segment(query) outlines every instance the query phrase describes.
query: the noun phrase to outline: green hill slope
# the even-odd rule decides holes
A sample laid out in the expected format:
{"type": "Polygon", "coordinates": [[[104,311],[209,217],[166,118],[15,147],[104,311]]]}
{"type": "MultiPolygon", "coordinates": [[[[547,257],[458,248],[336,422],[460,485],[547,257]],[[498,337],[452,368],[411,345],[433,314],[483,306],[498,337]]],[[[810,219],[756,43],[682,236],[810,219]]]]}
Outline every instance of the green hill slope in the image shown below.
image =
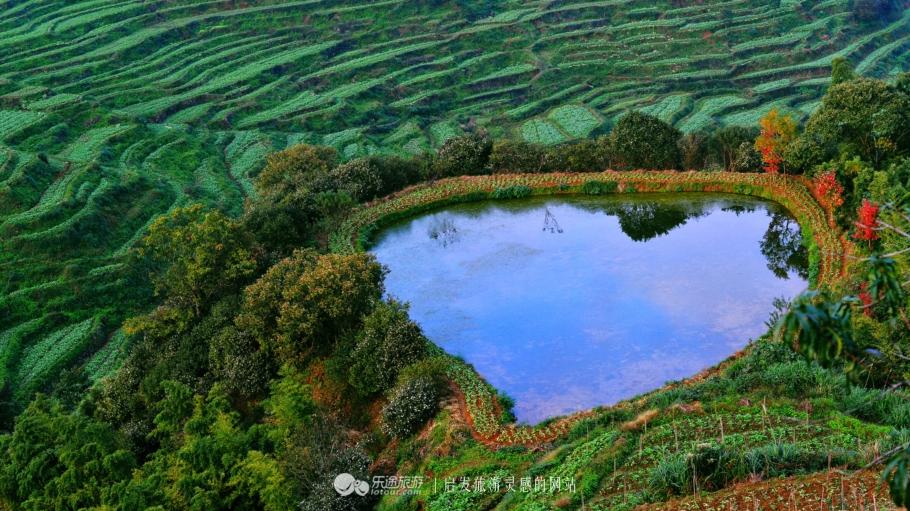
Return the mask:
{"type": "Polygon", "coordinates": [[[627,109],[642,109],[689,131],[725,124],[752,124],[773,105],[804,115],[815,107],[826,86],[831,60],[846,56],[863,74],[882,77],[910,67],[910,12],[906,1],[891,18],[857,22],[848,0],[762,2],[747,0],[712,1],[680,7],[681,2],[621,1],[296,1],[292,2],[126,1],[26,1],[6,1],[0,13],[0,375],[1,401],[20,403],[65,367],[85,363],[95,379],[117,365],[123,336],[115,334],[122,319],[152,302],[147,286],[122,264],[127,252],[155,216],[190,202],[206,202],[236,214],[266,154],[303,141],[334,146],[347,158],[380,152],[417,153],[437,146],[469,124],[481,124],[498,137],[521,137],[533,142],[555,143],[596,134],[627,109]]]}

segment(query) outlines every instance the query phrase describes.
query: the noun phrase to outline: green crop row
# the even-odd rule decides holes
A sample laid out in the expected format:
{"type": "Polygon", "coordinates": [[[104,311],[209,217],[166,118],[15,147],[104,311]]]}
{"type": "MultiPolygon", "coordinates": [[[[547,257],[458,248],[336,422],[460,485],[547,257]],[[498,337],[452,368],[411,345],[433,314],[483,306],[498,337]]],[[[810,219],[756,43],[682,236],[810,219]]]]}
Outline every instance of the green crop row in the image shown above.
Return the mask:
{"type": "Polygon", "coordinates": [[[55,331],[32,345],[24,349],[21,360],[17,365],[16,372],[18,380],[15,395],[20,399],[26,396],[56,371],[84,350],[91,341],[100,324],[98,318],[91,318],[55,331]]]}

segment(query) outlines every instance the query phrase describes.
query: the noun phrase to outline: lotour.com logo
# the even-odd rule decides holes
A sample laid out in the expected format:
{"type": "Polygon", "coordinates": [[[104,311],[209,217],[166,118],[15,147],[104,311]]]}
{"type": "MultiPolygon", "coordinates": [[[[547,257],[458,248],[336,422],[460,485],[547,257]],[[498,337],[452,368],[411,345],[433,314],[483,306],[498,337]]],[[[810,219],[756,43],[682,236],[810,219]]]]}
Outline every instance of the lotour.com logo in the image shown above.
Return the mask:
{"type": "Polygon", "coordinates": [[[355,493],[360,496],[365,496],[370,492],[371,486],[367,481],[358,480],[352,475],[348,473],[341,473],[336,476],[333,483],[335,489],[340,496],[347,496],[355,493]]]}

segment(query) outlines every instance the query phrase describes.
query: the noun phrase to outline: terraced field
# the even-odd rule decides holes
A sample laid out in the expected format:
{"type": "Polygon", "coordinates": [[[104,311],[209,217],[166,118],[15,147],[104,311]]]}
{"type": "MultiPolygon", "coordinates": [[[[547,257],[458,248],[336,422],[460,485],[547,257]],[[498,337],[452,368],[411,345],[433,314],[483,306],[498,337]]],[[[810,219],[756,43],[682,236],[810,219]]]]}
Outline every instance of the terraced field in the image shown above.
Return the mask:
{"type": "Polygon", "coordinates": [[[910,1],[894,19],[856,23],[849,10],[850,0],[761,2],[749,0],[711,1],[684,7],[638,0],[449,2],[304,0],[280,2],[12,0],[0,12],[0,382],[0,401],[18,403],[64,368],[84,363],[93,379],[116,367],[125,339],[116,331],[123,317],[150,304],[151,294],[122,264],[128,250],[156,215],[188,202],[203,201],[237,214],[267,153],[301,142],[333,145],[347,158],[382,152],[415,153],[434,148],[475,122],[499,137],[522,137],[533,142],[556,143],[603,132],[625,110],[641,109],[691,131],[724,124],[753,124],[772,104],[804,117],[817,103],[826,86],[830,62],[843,55],[869,76],[887,76],[910,67],[910,1]]]}

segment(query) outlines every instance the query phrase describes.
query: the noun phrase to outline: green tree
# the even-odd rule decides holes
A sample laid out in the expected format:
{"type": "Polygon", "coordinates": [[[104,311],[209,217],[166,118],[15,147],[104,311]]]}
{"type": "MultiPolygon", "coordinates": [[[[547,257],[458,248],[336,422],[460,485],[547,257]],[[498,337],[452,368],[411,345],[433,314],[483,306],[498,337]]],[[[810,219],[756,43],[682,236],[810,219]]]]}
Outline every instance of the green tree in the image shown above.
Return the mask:
{"type": "Polygon", "coordinates": [[[372,256],[366,254],[344,255],[331,254],[315,257],[312,252],[300,251],[276,264],[262,277],[245,291],[243,311],[237,325],[254,335],[264,347],[279,355],[283,362],[302,364],[315,352],[333,348],[333,342],[343,333],[355,329],[363,316],[367,314],[381,295],[384,271],[372,256]]]}
{"type": "Polygon", "coordinates": [[[708,154],[708,136],[703,133],[690,133],[681,137],[678,142],[682,168],[685,170],[704,170],[707,164],[708,154]]]}
{"type": "Polygon", "coordinates": [[[349,381],[362,395],[369,395],[391,388],[402,369],[426,356],[428,342],[422,333],[418,325],[409,319],[406,306],[396,301],[379,303],[365,319],[362,330],[350,355],[349,381]]]}
{"type": "Polygon", "coordinates": [[[849,81],[856,78],[857,76],[850,62],[844,57],[837,57],[832,62],[831,84],[835,85],[849,81]]]}
{"type": "Polygon", "coordinates": [[[16,509],[78,509],[99,507],[104,503],[108,486],[129,478],[136,463],[135,457],[126,447],[125,442],[108,425],[77,413],[68,413],[54,400],[38,395],[19,417],[11,434],[0,436],[0,506],[16,509]]]}
{"type": "Polygon", "coordinates": [[[377,197],[386,189],[381,170],[371,158],[359,158],[340,165],[333,169],[330,174],[334,187],[347,193],[358,202],[369,200],[377,197]]]}
{"type": "Polygon", "coordinates": [[[553,148],[561,153],[562,167],[558,169],[551,169],[572,172],[585,172],[605,170],[609,166],[608,155],[608,145],[604,136],[596,140],[586,139],[572,143],[560,145],[553,148]]]}
{"type": "Polygon", "coordinates": [[[198,317],[211,301],[235,288],[254,273],[257,267],[257,261],[253,254],[252,241],[241,224],[228,218],[218,211],[207,211],[200,204],[177,209],[153,222],[147,235],[136,249],[136,255],[148,268],[157,294],[162,297],[177,310],[190,312],[191,316],[198,317]]]}
{"type": "Polygon", "coordinates": [[[719,129],[713,132],[708,142],[709,150],[715,154],[726,171],[734,170],[735,162],[739,154],[740,148],[745,142],[750,144],[754,141],[758,134],[754,128],[738,126],[730,126],[719,129]]]}
{"type": "Polygon", "coordinates": [[[254,201],[248,202],[242,221],[245,227],[255,238],[257,242],[278,257],[288,254],[295,248],[314,244],[316,232],[325,225],[320,225],[326,214],[324,201],[320,203],[318,197],[321,192],[334,192],[328,174],[337,163],[337,153],[331,148],[307,145],[298,145],[269,156],[265,166],[254,183],[258,194],[254,201]]]}
{"type": "Polygon", "coordinates": [[[625,169],[674,169],[679,168],[681,158],[679,148],[677,144],[681,134],[677,129],[655,117],[634,111],[628,113],[619,120],[611,134],[611,145],[615,165],[625,169]]]}
{"type": "Polygon", "coordinates": [[[806,127],[806,135],[817,137],[821,143],[840,148],[841,155],[856,155],[877,166],[888,157],[897,154],[906,154],[910,149],[910,98],[891,85],[878,80],[860,78],[831,86],[824,97],[821,105],[811,116],[806,127]]]}
{"type": "Polygon", "coordinates": [[[824,143],[817,135],[811,134],[802,134],[783,148],[782,157],[788,172],[795,174],[803,174],[810,173],[814,167],[830,159],[835,156],[835,151],[831,146],[824,143]]]}
{"type": "Polygon", "coordinates": [[[330,147],[308,145],[302,144],[272,154],[267,157],[266,164],[254,183],[256,190],[262,198],[273,198],[279,202],[292,200],[294,196],[310,188],[313,182],[324,176],[337,164],[338,156],[335,150],[330,147]]]}
{"type": "Polygon", "coordinates": [[[493,144],[491,139],[485,131],[481,130],[467,135],[448,139],[438,151],[432,167],[431,177],[438,178],[460,175],[472,175],[486,173],[493,144]]]}
{"type": "Polygon", "coordinates": [[[167,448],[160,449],[128,480],[115,485],[111,492],[119,506],[132,509],[159,506],[165,509],[205,510],[212,509],[256,509],[261,506],[257,493],[238,490],[243,486],[238,478],[251,447],[251,430],[243,429],[238,415],[231,407],[222,389],[216,386],[205,396],[192,394],[188,388],[175,384],[169,386],[171,393],[161,405],[153,435],[159,438],[168,438],[167,448]]]}
{"type": "Polygon", "coordinates": [[[522,141],[517,141],[509,139],[502,139],[495,142],[491,150],[490,163],[493,173],[510,173],[527,172],[534,173],[543,171],[544,165],[544,150],[541,146],[522,141]]]}
{"type": "Polygon", "coordinates": [[[265,351],[261,350],[258,342],[251,334],[241,331],[232,325],[221,330],[211,341],[209,355],[210,366],[213,376],[221,382],[227,392],[242,399],[248,400],[264,394],[267,389],[268,381],[275,371],[274,362],[265,351]]]}

